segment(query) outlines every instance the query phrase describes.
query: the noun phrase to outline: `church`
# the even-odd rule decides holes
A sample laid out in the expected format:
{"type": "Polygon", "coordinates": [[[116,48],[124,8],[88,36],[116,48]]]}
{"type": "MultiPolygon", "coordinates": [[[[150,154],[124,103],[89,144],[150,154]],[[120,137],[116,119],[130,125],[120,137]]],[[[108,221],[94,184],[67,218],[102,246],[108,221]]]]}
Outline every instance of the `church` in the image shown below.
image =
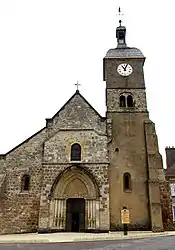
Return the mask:
{"type": "Polygon", "coordinates": [[[151,230],[155,232],[166,230],[172,222],[172,214],[169,184],[165,179],[162,162],[162,158],[159,152],[156,132],[154,123],[150,120],[147,105],[143,67],[146,58],[141,51],[134,47],[128,47],[126,41],[126,27],[121,25],[121,20],[116,30],[117,44],[116,48],[108,50],[103,60],[103,79],[106,85],[106,116],[102,117],[77,90],[65,104],[52,118],[46,119],[46,126],[6,154],[0,154],[0,230],[1,234],[8,233],[37,232],[107,232],[111,230],[122,230],[121,211],[125,207],[129,212],[129,230],[151,230]]]}

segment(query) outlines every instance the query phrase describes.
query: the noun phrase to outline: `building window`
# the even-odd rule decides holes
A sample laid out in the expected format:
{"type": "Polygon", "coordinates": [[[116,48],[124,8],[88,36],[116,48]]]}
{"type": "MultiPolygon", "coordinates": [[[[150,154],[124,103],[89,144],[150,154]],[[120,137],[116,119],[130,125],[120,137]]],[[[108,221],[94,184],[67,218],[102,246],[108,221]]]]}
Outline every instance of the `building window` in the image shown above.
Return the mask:
{"type": "Polygon", "coordinates": [[[81,145],[77,143],[74,143],[71,147],[71,161],[81,161],[81,145]]]}
{"type": "Polygon", "coordinates": [[[120,97],[120,107],[126,107],[126,102],[125,97],[126,96],[122,95],[120,97]]]}
{"type": "Polygon", "coordinates": [[[123,93],[120,97],[120,107],[126,107],[131,108],[129,107],[134,107],[134,103],[132,95],[128,93],[123,93]]]}
{"type": "Polygon", "coordinates": [[[131,191],[131,177],[130,173],[124,173],[123,178],[123,190],[126,191],[131,191]]]}
{"type": "Polygon", "coordinates": [[[127,107],[133,107],[134,105],[133,101],[133,97],[130,95],[128,95],[127,98],[127,107]]]}
{"type": "Polygon", "coordinates": [[[173,221],[175,221],[175,206],[173,206],[173,221]]]}
{"type": "Polygon", "coordinates": [[[171,196],[173,196],[174,198],[175,194],[175,184],[173,183],[170,184],[171,188],[171,196]]]}
{"type": "Polygon", "coordinates": [[[30,177],[29,175],[24,175],[22,178],[22,185],[21,190],[24,191],[29,191],[30,177]]]}

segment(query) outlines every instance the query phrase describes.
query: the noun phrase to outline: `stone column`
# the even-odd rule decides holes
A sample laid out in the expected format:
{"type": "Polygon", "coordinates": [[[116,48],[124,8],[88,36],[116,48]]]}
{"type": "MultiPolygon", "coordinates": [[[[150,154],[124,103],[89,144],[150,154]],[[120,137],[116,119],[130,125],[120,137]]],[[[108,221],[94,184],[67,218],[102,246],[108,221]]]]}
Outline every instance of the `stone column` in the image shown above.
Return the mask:
{"type": "Polygon", "coordinates": [[[50,208],[49,221],[49,226],[50,228],[53,227],[54,215],[54,200],[51,200],[50,202],[50,206],[49,210],[50,208]]]}
{"type": "Polygon", "coordinates": [[[66,218],[66,200],[64,199],[55,199],[51,201],[50,210],[51,210],[50,215],[50,227],[56,228],[62,230],[66,229],[65,228],[66,218]]]}
{"type": "Polygon", "coordinates": [[[65,230],[66,228],[66,199],[63,199],[63,208],[62,212],[63,210],[63,215],[62,216],[63,220],[62,229],[65,230]]]}
{"type": "Polygon", "coordinates": [[[87,211],[87,229],[94,229],[99,228],[99,201],[93,200],[88,200],[86,201],[87,211]]]}
{"type": "Polygon", "coordinates": [[[98,200],[96,200],[96,229],[99,229],[100,227],[100,201],[98,200]]]}
{"type": "Polygon", "coordinates": [[[53,206],[54,208],[53,213],[54,211],[53,225],[54,228],[57,227],[58,221],[58,201],[56,198],[54,201],[54,205],[53,206]]]}

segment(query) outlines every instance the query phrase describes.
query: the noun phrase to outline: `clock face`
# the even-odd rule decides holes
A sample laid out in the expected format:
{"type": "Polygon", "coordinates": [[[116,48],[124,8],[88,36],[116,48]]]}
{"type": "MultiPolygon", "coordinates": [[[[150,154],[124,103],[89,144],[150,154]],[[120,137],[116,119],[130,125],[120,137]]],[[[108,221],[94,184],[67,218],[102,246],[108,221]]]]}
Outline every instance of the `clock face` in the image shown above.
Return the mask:
{"type": "Polygon", "coordinates": [[[117,69],[117,71],[120,75],[125,76],[129,76],[133,71],[133,70],[131,65],[126,63],[123,63],[119,65],[117,69]]]}

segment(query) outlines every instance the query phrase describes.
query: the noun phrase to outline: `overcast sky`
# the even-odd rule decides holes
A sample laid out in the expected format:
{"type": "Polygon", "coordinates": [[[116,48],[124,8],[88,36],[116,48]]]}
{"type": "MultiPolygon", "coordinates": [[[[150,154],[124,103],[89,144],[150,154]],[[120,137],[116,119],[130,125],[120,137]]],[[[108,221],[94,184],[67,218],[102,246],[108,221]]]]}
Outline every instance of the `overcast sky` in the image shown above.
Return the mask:
{"type": "Polygon", "coordinates": [[[147,100],[150,117],[155,123],[159,141],[160,151],[165,160],[164,147],[175,145],[174,121],[175,81],[174,77],[175,69],[174,65],[175,51],[174,46],[175,42],[174,29],[175,18],[174,11],[174,1],[170,0],[164,1],[114,0],[24,0],[0,0],[0,113],[1,117],[0,128],[0,153],[5,153],[45,126],[45,118],[51,118],[74,93],[76,89],[74,84],[78,81],[82,84],[79,89],[81,93],[101,115],[105,116],[105,82],[103,82],[103,59],[108,49],[116,47],[115,29],[118,25],[117,9],[120,5],[124,13],[123,23],[127,28],[127,44],[141,49],[146,57],[144,69],[147,92],[147,100]]]}

